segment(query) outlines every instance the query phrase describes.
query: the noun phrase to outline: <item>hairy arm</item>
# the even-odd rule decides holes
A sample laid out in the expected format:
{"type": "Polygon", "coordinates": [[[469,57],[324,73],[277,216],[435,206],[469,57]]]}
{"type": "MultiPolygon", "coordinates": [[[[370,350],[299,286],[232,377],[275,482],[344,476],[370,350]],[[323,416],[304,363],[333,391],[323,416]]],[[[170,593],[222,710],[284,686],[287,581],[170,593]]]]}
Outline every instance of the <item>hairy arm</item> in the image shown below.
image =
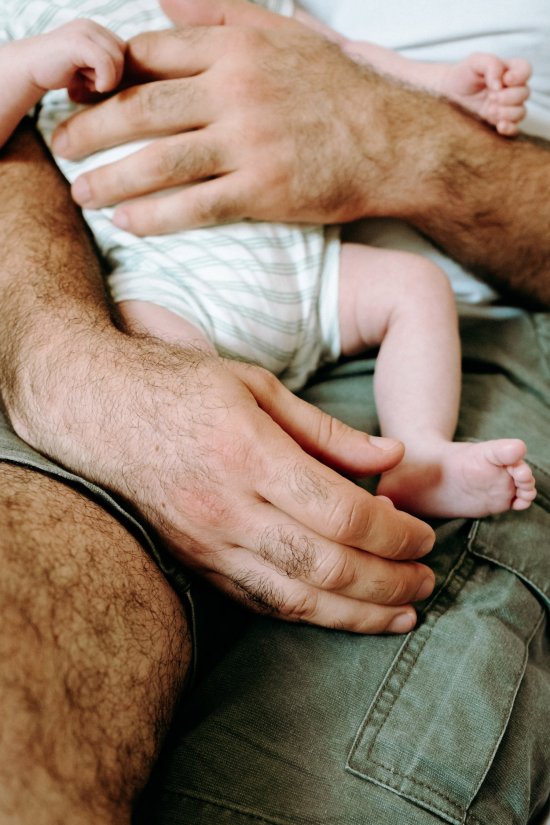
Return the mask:
{"type": "Polygon", "coordinates": [[[384,443],[382,450],[366,436],[343,426],[287,392],[278,381],[262,369],[229,363],[199,349],[177,347],[146,336],[125,334],[112,323],[95,255],[63,182],[29,133],[21,133],[7,148],[0,170],[0,231],[3,253],[0,268],[0,373],[3,399],[16,431],[37,449],[133,502],[177,555],[229,593],[257,609],[287,618],[364,632],[409,630],[416,618],[410,602],[427,594],[433,586],[433,573],[415,560],[427,552],[434,541],[430,527],[361,490],[312,456],[356,473],[376,472],[395,464],[403,454],[399,445],[384,443]]]}
{"type": "Polygon", "coordinates": [[[137,234],[157,233],[245,217],[266,220],[338,222],[365,216],[395,216],[410,221],[458,260],[504,291],[542,306],[550,306],[550,248],[549,219],[550,156],[547,147],[525,140],[507,141],[445,100],[406,87],[353,62],[338,47],[297,24],[253,6],[254,27],[264,20],[266,29],[226,25],[141,35],[129,44],[130,64],[147,84],[131,88],[75,118],[58,134],[55,149],[70,158],[137,137],[159,137],[154,143],[132,157],[86,175],[74,184],[73,193],[79,203],[93,207],[123,201],[114,220],[137,234]],[[190,182],[194,185],[158,198],[143,197],[152,192],[190,182]]]}

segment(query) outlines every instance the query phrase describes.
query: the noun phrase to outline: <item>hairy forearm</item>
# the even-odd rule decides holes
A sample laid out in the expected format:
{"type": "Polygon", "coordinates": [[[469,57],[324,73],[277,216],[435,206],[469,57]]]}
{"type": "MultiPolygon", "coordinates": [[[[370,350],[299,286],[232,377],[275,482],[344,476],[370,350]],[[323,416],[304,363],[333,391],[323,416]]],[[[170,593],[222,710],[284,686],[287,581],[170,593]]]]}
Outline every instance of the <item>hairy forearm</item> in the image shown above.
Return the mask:
{"type": "Polygon", "coordinates": [[[536,144],[526,139],[506,140],[480,126],[476,132],[468,130],[463,142],[458,134],[446,147],[446,157],[439,170],[440,205],[411,216],[411,222],[433,239],[452,257],[493,285],[503,296],[535,308],[550,309],[550,208],[547,194],[550,186],[550,147],[536,144]]]}
{"type": "Polygon", "coordinates": [[[160,348],[124,334],[113,323],[109,302],[105,292],[98,258],[84,223],[71,200],[67,187],[30,127],[25,123],[7,146],[0,167],[0,235],[2,250],[0,269],[0,377],[3,402],[16,432],[35,448],[71,469],[132,499],[136,481],[131,481],[128,466],[135,466],[136,436],[132,418],[132,399],[144,392],[138,381],[149,351],[152,363],[161,358],[160,348]]]}
{"type": "Polygon", "coordinates": [[[5,149],[0,167],[0,234],[3,253],[0,267],[1,333],[1,377],[4,402],[17,430],[32,442],[40,439],[36,430],[39,407],[45,417],[55,412],[54,407],[67,401],[61,395],[62,374],[69,364],[78,371],[78,353],[87,351],[94,336],[112,337],[116,332],[110,320],[108,306],[102,287],[98,261],[79,215],[71,203],[65,185],[28,125],[24,124],[5,149]]]}
{"type": "Polygon", "coordinates": [[[404,632],[414,625],[414,612],[408,603],[431,589],[434,577],[415,560],[429,550],[434,540],[429,527],[371,496],[308,455],[298,444],[349,471],[377,473],[398,461],[402,453],[397,442],[381,451],[363,434],[349,430],[288,393],[277,380],[257,367],[227,364],[198,348],[178,346],[143,335],[126,335],[113,325],[102,289],[99,268],[81,222],[67,195],[66,187],[26,133],[10,144],[0,171],[2,263],[0,267],[0,371],[3,400],[18,433],[45,454],[132,502],[182,560],[209,575],[213,582],[248,604],[278,615],[363,632],[404,632]],[[370,554],[401,560],[375,562],[375,600],[358,569],[362,563],[367,580],[372,578],[370,554]],[[358,587],[339,571],[357,569],[358,587]],[[306,547],[303,566],[296,559],[306,547]]]}
{"type": "Polygon", "coordinates": [[[431,238],[455,259],[494,285],[502,294],[538,307],[550,307],[550,204],[547,194],[550,186],[550,146],[526,138],[506,139],[446,101],[423,92],[388,83],[376,117],[383,129],[388,152],[373,164],[365,158],[364,167],[382,171],[382,175],[366,181],[367,193],[361,212],[367,215],[389,215],[405,219],[431,238]],[[381,196],[378,205],[373,199],[377,192],[381,196]]]}

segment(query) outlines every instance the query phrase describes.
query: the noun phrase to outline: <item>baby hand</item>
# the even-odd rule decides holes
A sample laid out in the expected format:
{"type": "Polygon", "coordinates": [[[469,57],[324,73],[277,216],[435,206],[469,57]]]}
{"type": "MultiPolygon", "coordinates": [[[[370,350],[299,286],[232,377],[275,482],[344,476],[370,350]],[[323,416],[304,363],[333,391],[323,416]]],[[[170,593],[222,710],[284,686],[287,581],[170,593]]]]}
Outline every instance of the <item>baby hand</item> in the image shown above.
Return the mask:
{"type": "Polygon", "coordinates": [[[78,19],[62,26],[46,34],[31,38],[26,41],[29,58],[28,65],[31,81],[43,91],[64,88],[73,90],[84,87],[87,91],[102,93],[113,90],[118,84],[122,76],[126,44],[109,30],[88,19],[78,19]]]}
{"type": "Polygon", "coordinates": [[[475,53],[449,68],[442,92],[495,127],[498,132],[505,136],[514,136],[519,132],[518,126],[526,114],[525,104],[530,94],[528,83],[531,74],[531,66],[528,61],[520,58],[505,60],[491,54],[483,53],[475,53]]]}

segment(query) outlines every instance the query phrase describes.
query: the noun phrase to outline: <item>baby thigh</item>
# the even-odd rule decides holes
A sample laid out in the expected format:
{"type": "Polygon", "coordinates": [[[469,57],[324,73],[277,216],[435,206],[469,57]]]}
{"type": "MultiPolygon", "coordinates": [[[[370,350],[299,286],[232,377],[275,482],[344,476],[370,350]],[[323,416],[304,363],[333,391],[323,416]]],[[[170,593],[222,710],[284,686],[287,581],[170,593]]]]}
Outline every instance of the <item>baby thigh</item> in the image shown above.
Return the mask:
{"type": "Polygon", "coordinates": [[[203,341],[222,356],[262,366],[278,376],[292,389],[300,388],[323,359],[325,346],[320,327],[319,296],[322,290],[333,316],[336,329],[335,307],[338,276],[339,241],[331,233],[328,241],[323,227],[242,222],[153,238],[134,239],[131,243],[109,243],[109,260],[114,267],[107,280],[112,298],[119,306],[124,323],[132,330],[142,331],[176,342],[183,342],[204,347],[203,341]]]}
{"type": "Polygon", "coordinates": [[[157,304],[144,300],[122,300],[117,304],[118,312],[126,329],[139,334],[148,334],[166,341],[183,345],[192,346],[214,353],[216,349],[198,327],[171,310],[157,304]]]}
{"type": "Polygon", "coordinates": [[[341,250],[339,290],[339,319],[341,350],[343,355],[351,356],[381,345],[391,328],[393,335],[401,328],[404,336],[423,334],[430,329],[432,335],[455,333],[457,323],[454,297],[447,278],[440,268],[429,260],[407,252],[381,249],[353,243],[344,243],[341,250]]]}

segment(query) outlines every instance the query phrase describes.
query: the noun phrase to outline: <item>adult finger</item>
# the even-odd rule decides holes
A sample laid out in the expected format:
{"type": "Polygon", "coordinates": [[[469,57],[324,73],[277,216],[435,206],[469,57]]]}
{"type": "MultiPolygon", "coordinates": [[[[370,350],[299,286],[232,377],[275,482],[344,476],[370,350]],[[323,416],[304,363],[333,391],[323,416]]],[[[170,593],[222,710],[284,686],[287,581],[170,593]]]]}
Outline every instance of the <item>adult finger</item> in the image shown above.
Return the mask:
{"type": "MultiPolygon", "coordinates": [[[[417,559],[429,552],[433,546],[435,536],[430,526],[406,513],[396,510],[386,499],[373,496],[305,452],[286,431],[286,421],[293,418],[296,409],[290,402],[288,412],[279,416],[279,421],[259,409],[254,431],[247,434],[258,444],[268,444],[270,449],[253,450],[246,471],[249,475],[250,491],[306,527],[339,544],[359,548],[384,557],[396,559],[417,559]]],[[[319,446],[320,451],[333,449],[329,440],[319,446]]],[[[258,405],[262,394],[251,392],[258,405]]],[[[371,473],[378,471],[372,466],[371,473]]]]}
{"type": "MultiPolygon", "coordinates": [[[[205,129],[184,135],[159,139],[115,162],[102,166],[78,177],[72,187],[73,199],[83,207],[97,208],[134,199],[115,213],[115,224],[139,235],[169,233],[181,229],[181,216],[190,216],[186,227],[203,225],[200,219],[205,213],[194,195],[181,188],[187,184],[216,175],[225,175],[227,171],[224,155],[220,153],[218,143],[210,138],[209,129],[205,129]],[[166,188],[169,193],[150,199],[135,200],[150,193],[159,193],[166,188]],[[121,214],[126,215],[126,223],[122,224],[121,214]],[[195,213],[200,216],[191,221],[195,213]]],[[[223,213],[223,200],[217,208],[218,215],[223,213]]],[[[232,210],[236,208],[236,195],[232,200],[232,210]]]]}
{"type": "Polygon", "coordinates": [[[353,475],[376,475],[395,466],[403,456],[403,445],[394,439],[375,437],[349,426],[290,392],[277,378],[267,371],[257,367],[229,360],[224,363],[250,390],[258,406],[292,438],[306,453],[353,475]]]}
{"type": "Polygon", "coordinates": [[[141,80],[148,79],[153,81],[129,88],[85,111],[78,113],[59,127],[54,134],[52,145],[55,152],[70,159],[80,158],[99,149],[142,137],[152,137],[195,129],[218,119],[227,102],[223,89],[228,88],[233,101],[256,97],[262,99],[263,91],[249,71],[241,71],[241,58],[244,54],[245,70],[251,56],[264,54],[268,33],[255,29],[213,27],[198,29],[147,33],[128,44],[128,59],[133,73],[141,80]]]}
{"type": "Polygon", "coordinates": [[[212,583],[254,611],[296,622],[303,622],[329,628],[364,634],[405,633],[413,629],[416,623],[416,611],[412,605],[389,606],[361,601],[310,587],[304,587],[300,582],[290,581],[279,575],[268,573],[260,567],[248,566],[232,573],[229,577],[216,573],[206,574],[212,583]]]}
{"type": "MultiPolygon", "coordinates": [[[[223,174],[210,181],[196,182],[196,178],[206,178],[208,174],[198,174],[199,169],[205,170],[208,158],[197,145],[197,154],[188,156],[189,168],[196,177],[188,177],[188,169],[182,169],[177,161],[180,176],[187,178],[189,183],[193,182],[193,186],[152,197],[140,198],[123,203],[114,211],[113,220],[115,225],[138,236],[167,234],[181,230],[182,226],[189,229],[242,220],[247,217],[245,190],[241,189],[239,181],[243,177],[238,173],[223,174]]],[[[114,185],[116,193],[124,189],[129,194],[129,183],[126,177],[117,181],[109,167],[104,167],[100,183],[107,188],[114,185]]],[[[86,184],[96,189],[99,179],[99,169],[98,178],[86,175],[86,184]]],[[[78,203],[85,206],[75,182],[72,194],[78,203]]],[[[160,182],[157,191],[164,187],[160,182]]]]}
{"type": "Polygon", "coordinates": [[[180,79],[173,81],[158,81],[127,89],[71,117],[58,127],[52,139],[52,150],[61,156],[73,159],[80,158],[99,150],[137,139],[165,135],[195,129],[208,124],[212,114],[208,102],[209,98],[207,90],[202,89],[199,79],[180,79]]]}
{"type": "Polygon", "coordinates": [[[205,71],[212,66],[227,47],[223,33],[219,27],[209,27],[194,26],[181,28],[142,33],[128,40],[125,77],[129,80],[135,79],[141,82],[160,79],[170,79],[180,77],[190,77],[205,71]]]}
{"type": "MultiPolygon", "coordinates": [[[[316,412],[308,405],[297,408],[291,395],[266,371],[229,363],[229,368],[238,375],[251,392],[258,406],[266,412],[269,424],[271,448],[268,461],[256,460],[254,484],[256,491],[279,510],[326,537],[340,544],[362,549],[381,556],[398,559],[416,559],[430,552],[434,542],[434,532],[428,525],[408,514],[394,509],[386,500],[376,498],[324,465],[297,446],[304,437],[309,450],[324,458],[346,455],[346,450],[359,439],[316,412]],[[273,429],[272,422],[279,424],[279,431],[273,429]]],[[[375,475],[382,470],[375,463],[383,453],[369,445],[369,468],[364,471],[375,475]]]]}
{"type": "Polygon", "coordinates": [[[256,479],[258,493],[277,508],[312,529],[338,543],[366,550],[371,553],[394,559],[416,559],[422,557],[432,549],[435,539],[433,531],[427,524],[404,512],[396,510],[384,500],[380,500],[305,454],[297,461],[287,455],[278,460],[270,460],[270,467],[264,466],[256,479]]]}
{"type": "Polygon", "coordinates": [[[366,602],[390,605],[406,604],[427,597],[432,591],[434,583],[434,573],[422,563],[389,560],[355,548],[339,545],[298,523],[266,503],[259,503],[251,509],[250,517],[255,522],[242,538],[249,545],[251,535],[257,534],[253,548],[239,553],[234,548],[218,553],[217,569],[221,571],[247,566],[251,555],[268,567],[289,579],[296,580],[318,589],[366,602]],[[259,532],[255,525],[261,525],[259,532]]]}

